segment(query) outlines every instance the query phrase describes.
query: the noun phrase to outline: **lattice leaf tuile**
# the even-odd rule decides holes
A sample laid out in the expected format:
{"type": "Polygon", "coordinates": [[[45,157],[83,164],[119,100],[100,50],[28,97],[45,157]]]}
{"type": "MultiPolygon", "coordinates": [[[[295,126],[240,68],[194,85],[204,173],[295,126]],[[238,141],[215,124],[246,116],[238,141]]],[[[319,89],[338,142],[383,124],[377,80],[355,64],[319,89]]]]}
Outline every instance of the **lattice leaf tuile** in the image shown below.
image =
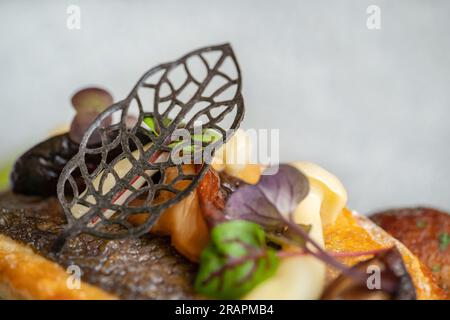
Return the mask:
{"type": "Polygon", "coordinates": [[[226,44],[199,49],[189,53],[177,60],[159,65],[151,69],[142,76],[127,97],[101,113],[87,131],[80,144],[79,152],[67,163],[60,176],[57,188],[58,197],[67,218],[68,225],[55,244],[55,249],[60,249],[66,238],[74,234],[87,233],[106,238],[121,238],[129,236],[140,236],[149,230],[164,210],[181,200],[194,190],[208,168],[208,163],[202,163],[194,173],[185,172],[185,167],[170,157],[172,134],[180,128],[188,129],[191,134],[195,132],[197,126],[201,123],[202,128],[214,131],[224,138],[206,143],[202,146],[217,147],[228,139],[239,126],[244,114],[244,105],[241,93],[241,74],[236,58],[230,45],[226,44]],[[146,213],[145,221],[137,225],[132,225],[129,221],[131,216],[146,213]],[[86,157],[98,156],[99,160],[95,168],[86,166],[86,157]],[[168,168],[176,170],[177,176],[170,182],[165,178],[168,168]],[[156,201],[156,196],[162,192],[170,192],[172,196],[163,201],[156,201]],[[152,118],[156,132],[151,131],[143,118],[152,118]],[[100,135],[101,145],[91,143],[90,138],[100,135]],[[81,184],[76,182],[73,173],[81,172],[81,184]],[[184,182],[185,187],[181,189],[176,188],[175,183],[184,182]],[[107,118],[116,119],[110,125],[104,126],[107,118]]]}

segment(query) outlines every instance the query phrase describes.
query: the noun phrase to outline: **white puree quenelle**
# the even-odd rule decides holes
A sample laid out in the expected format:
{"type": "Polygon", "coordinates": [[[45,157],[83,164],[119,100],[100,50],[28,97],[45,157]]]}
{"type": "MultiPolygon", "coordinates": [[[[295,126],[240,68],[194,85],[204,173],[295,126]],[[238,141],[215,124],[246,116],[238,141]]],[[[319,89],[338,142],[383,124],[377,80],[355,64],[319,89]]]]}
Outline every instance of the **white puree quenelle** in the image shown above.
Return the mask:
{"type": "MultiPolygon", "coordinates": [[[[323,231],[323,226],[332,224],[340,213],[345,207],[347,200],[347,193],[341,182],[332,174],[314,163],[304,162],[295,162],[290,164],[299,170],[309,178],[310,191],[306,198],[300,203],[295,212],[295,223],[311,225],[310,235],[319,245],[324,246],[323,231]]],[[[263,282],[243,298],[245,299],[316,299],[320,297],[324,288],[326,268],[324,263],[312,256],[304,256],[283,258],[274,276],[263,282]]],[[[226,145],[223,152],[218,152],[222,165],[214,167],[220,171],[225,170],[228,174],[236,175],[246,166],[241,164],[234,164],[227,160],[236,158],[232,153],[245,151],[247,154],[250,147],[249,141],[242,129],[238,131],[226,145]]],[[[295,250],[295,248],[285,247],[284,250],[295,250]]]]}

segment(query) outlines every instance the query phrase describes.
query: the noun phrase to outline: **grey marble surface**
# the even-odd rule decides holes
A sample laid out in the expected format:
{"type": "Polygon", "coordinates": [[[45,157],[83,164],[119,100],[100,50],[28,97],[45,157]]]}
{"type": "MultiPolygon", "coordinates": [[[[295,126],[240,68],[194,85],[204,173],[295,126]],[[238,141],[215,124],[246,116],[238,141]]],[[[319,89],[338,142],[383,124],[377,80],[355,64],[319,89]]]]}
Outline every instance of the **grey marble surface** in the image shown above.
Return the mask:
{"type": "Polygon", "coordinates": [[[0,151],[3,158],[13,156],[45,137],[55,126],[69,122],[73,114],[69,106],[69,97],[76,89],[90,84],[101,85],[112,91],[117,99],[123,98],[140,75],[152,65],[172,59],[193,48],[228,41],[232,43],[242,66],[247,113],[244,127],[281,128],[281,158],[285,161],[299,159],[317,162],[336,174],[348,188],[350,206],[364,213],[386,207],[424,204],[450,209],[450,128],[448,123],[450,116],[450,2],[401,0],[389,1],[188,1],[0,1],[0,151]],[[366,8],[373,3],[381,8],[381,30],[368,30],[366,26],[366,8]],[[66,26],[66,8],[72,4],[79,5],[81,12],[81,30],[68,30],[66,26]]]}

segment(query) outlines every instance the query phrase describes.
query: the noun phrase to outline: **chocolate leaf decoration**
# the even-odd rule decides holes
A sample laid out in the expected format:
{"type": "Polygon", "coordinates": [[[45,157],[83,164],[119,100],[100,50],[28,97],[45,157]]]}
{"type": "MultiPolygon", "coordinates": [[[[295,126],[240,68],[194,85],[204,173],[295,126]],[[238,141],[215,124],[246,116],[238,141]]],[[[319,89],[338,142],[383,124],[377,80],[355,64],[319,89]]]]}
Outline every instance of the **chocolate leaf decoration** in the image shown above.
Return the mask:
{"type": "Polygon", "coordinates": [[[264,231],[258,224],[242,220],[234,220],[217,225],[212,229],[210,242],[206,249],[202,252],[199,271],[195,283],[195,288],[198,293],[211,297],[223,299],[234,299],[239,298],[252,289],[258,284],[273,275],[278,265],[279,260],[274,249],[270,248],[266,246],[264,231]]]}
{"type": "Polygon", "coordinates": [[[159,65],[151,69],[143,75],[125,99],[111,106],[99,115],[87,131],[80,144],[79,152],[71,159],[62,172],[58,184],[58,196],[68,221],[68,226],[55,244],[54,249],[60,249],[66,237],[78,233],[88,233],[106,238],[121,238],[129,236],[140,236],[149,230],[165,209],[178,202],[192,192],[208,168],[208,164],[204,163],[195,174],[185,172],[182,163],[176,163],[169,154],[172,135],[181,124],[191,133],[195,132],[197,125],[201,122],[202,128],[216,131],[222,138],[204,147],[217,147],[231,137],[229,132],[238,128],[244,114],[244,105],[241,93],[241,80],[239,67],[231,46],[226,44],[197,49],[175,61],[159,65]],[[86,166],[85,157],[94,154],[101,155],[101,160],[96,168],[89,170],[86,166]],[[79,169],[85,185],[84,190],[79,190],[73,178],[73,173],[79,169]],[[130,225],[129,218],[140,213],[147,213],[145,221],[137,225],[130,225]],[[176,167],[179,176],[169,182],[164,178],[168,167],[176,167]],[[100,147],[90,147],[90,140],[96,131],[100,134],[102,143],[100,147]],[[157,198],[161,191],[168,191],[172,196],[161,201],[157,198]],[[119,148],[121,152],[110,161],[107,154],[119,148]],[[135,126],[127,127],[127,121],[133,115],[136,119],[135,126]],[[152,118],[153,131],[144,122],[144,118],[152,118]],[[109,117],[114,121],[105,127],[103,121],[109,117]],[[144,135],[151,143],[144,143],[138,135],[144,135]],[[177,187],[178,182],[185,182],[183,188],[177,187]]]}
{"type": "Polygon", "coordinates": [[[285,227],[286,221],[295,210],[300,202],[306,197],[309,191],[309,182],[305,175],[295,168],[289,165],[284,164],[279,166],[278,171],[273,175],[262,175],[260,181],[255,185],[246,185],[241,187],[232,194],[228,200],[225,208],[225,212],[228,218],[235,219],[242,219],[255,222],[263,226],[268,230],[275,230],[285,227]]]}

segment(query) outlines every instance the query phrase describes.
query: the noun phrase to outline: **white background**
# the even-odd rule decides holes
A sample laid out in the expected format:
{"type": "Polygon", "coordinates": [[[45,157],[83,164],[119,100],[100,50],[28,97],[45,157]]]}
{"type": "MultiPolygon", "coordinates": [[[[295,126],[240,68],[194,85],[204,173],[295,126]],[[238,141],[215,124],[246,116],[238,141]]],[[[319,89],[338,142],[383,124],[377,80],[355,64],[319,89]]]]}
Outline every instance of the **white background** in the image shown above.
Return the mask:
{"type": "Polygon", "coordinates": [[[298,159],[314,161],[336,174],[347,187],[350,197],[350,206],[364,213],[386,207],[421,204],[450,209],[450,125],[450,1],[356,1],[107,1],[75,1],[0,1],[0,149],[3,159],[11,158],[44,138],[56,126],[69,122],[73,114],[69,102],[70,95],[78,88],[93,84],[107,87],[118,100],[123,98],[142,74],[155,64],[174,59],[186,52],[199,47],[228,41],[232,43],[242,68],[247,112],[244,126],[248,128],[281,128],[281,158],[285,161],[298,159]],[[81,30],[67,30],[66,25],[66,9],[71,3],[81,7],[81,30]],[[366,26],[367,8],[371,3],[381,7],[381,31],[368,30],[366,26]]]}

